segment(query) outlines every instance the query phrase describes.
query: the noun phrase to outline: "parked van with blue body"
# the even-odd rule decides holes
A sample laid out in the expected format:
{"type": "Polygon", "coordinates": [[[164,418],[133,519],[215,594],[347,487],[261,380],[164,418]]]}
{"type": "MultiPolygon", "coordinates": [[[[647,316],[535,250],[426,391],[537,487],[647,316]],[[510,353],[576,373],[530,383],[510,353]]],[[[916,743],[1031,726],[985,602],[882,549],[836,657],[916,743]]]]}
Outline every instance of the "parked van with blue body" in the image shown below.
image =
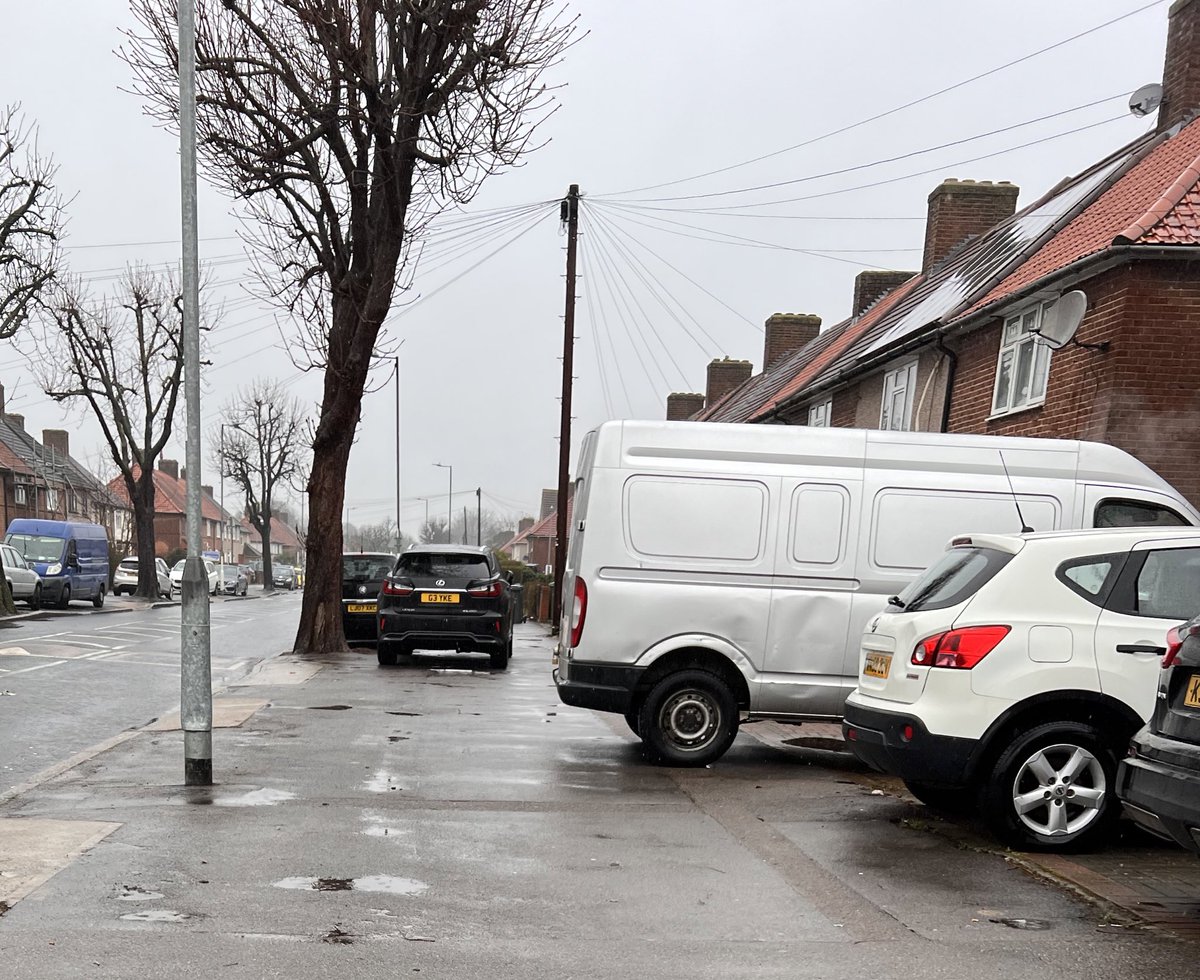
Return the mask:
{"type": "Polygon", "coordinates": [[[39,519],[14,519],[9,525],[5,537],[5,543],[15,548],[42,577],[42,601],[64,609],[71,600],[90,599],[95,607],[102,607],[108,586],[109,574],[109,552],[106,528],[95,524],[39,519]]]}

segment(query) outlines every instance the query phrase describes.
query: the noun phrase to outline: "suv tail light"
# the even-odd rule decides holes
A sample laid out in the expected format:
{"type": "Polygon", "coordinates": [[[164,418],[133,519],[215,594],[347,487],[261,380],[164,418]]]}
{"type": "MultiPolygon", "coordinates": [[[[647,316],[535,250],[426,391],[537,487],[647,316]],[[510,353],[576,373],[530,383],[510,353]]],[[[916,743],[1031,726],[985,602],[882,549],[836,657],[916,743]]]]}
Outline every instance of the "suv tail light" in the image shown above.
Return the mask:
{"type": "Polygon", "coordinates": [[[1170,668],[1174,663],[1184,643],[1188,638],[1200,635],[1200,622],[1191,621],[1172,628],[1167,632],[1167,649],[1160,666],[1165,669],[1170,668]]]}
{"type": "Polygon", "coordinates": [[[570,646],[573,648],[579,645],[585,622],[588,598],[586,584],[582,578],[577,576],[574,583],[574,597],[571,620],[570,646]]]}
{"type": "Polygon", "coordinates": [[[412,586],[399,583],[389,578],[383,581],[382,593],[393,596],[407,596],[412,594],[414,590],[412,586]]]}
{"type": "Polygon", "coordinates": [[[480,584],[468,587],[466,591],[469,595],[479,598],[494,598],[499,597],[502,593],[502,587],[499,581],[480,584]]]}
{"type": "Polygon", "coordinates": [[[929,637],[918,644],[911,657],[911,663],[920,666],[942,667],[956,669],[971,669],[993,650],[1010,631],[1011,627],[1005,625],[968,627],[949,631],[929,637]]]}

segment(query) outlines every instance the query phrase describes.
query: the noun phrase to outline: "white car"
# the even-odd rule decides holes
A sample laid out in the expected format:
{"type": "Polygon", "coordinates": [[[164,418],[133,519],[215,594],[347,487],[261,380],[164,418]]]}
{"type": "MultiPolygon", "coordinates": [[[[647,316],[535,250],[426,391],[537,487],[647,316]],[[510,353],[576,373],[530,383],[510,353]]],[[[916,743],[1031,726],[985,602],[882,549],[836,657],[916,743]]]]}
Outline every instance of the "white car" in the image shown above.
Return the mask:
{"type": "Polygon", "coordinates": [[[0,563],[11,594],[15,601],[24,601],[33,609],[39,609],[41,604],[42,582],[40,575],[32,568],[15,548],[7,545],[0,545],[0,563]]]}
{"type": "MultiPolygon", "coordinates": [[[[126,592],[132,595],[136,592],[138,586],[139,566],[139,560],[137,556],[129,556],[122,560],[115,571],[113,579],[112,592],[113,596],[119,596],[126,592]]],[[[158,585],[158,594],[165,598],[169,598],[172,590],[172,582],[170,572],[163,558],[156,558],[155,563],[158,585]]]]}
{"type": "Polygon", "coordinates": [[[955,539],[945,555],[870,620],[863,636],[858,685],[845,704],[843,730],[854,754],[874,768],[903,778],[915,797],[932,806],[969,812],[976,806],[993,831],[1008,844],[1026,849],[1078,849],[1102,843],[1120,814],[1114,774],[1132,735],[1152,713],[1167,630],[1200,611],[1200,530],[1131,528],[1021,535],[971,535],[955,539]]]}
{"type": "MultiPolygon", "coordinates": [[[[186,559],[180,559],[170,571],[170,587],[172,593],[182,592],[182,580],[186,559]]],[[[219,577],[216,566],[209,559],[203,559],[208,577],[208,592],[213,595],[217,594],[219,577]]]]}

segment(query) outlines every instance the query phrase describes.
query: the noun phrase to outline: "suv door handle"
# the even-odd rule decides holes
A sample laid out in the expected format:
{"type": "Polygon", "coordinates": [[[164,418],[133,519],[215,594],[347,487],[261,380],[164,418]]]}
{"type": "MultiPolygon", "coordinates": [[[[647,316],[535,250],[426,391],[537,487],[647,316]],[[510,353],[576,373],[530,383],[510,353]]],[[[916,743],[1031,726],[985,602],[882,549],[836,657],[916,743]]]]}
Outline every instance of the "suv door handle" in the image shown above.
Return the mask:
{"type": "Polygon", "coordinates": [[[1146,654],[1163,655],[1166,651],[1165,647],[1148,644],[1121,644],[1116,646],[1116,652],[1120,653],[1135,654],[1146,654]]]}

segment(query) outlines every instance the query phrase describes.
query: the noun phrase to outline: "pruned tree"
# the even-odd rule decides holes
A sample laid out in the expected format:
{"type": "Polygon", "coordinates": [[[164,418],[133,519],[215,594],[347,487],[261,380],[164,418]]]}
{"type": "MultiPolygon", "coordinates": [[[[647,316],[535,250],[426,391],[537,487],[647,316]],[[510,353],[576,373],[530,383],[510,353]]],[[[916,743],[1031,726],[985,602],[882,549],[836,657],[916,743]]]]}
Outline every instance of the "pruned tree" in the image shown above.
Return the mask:
{"type": "MultiPolygon", "coordinates": [[[[39,335],[40,355],[35,359],[43,388],[55,401],[83,402],[99,426],[133,509],[139,568],[138,597],[157,598],[154,469],[172,434],[181,390],[184,357],[182,347],[182,289],[173,274],[134,267],[123,275],[113,296],[97,300],[87,296],[80,281],[62,283],[46,306],[45,328],[39,335]]],[[[209,324],[213,316],[202,308],[202,323],[209,324]]]]}
{"type": "Polygon", "coordinates": [[[297,401],[289,396],[277,382],[259,379],[227,403],[222,409],[223,435],[219,427],[208,439],[214,447],[214,456],[224,476],[232,479],[245,498],[247,518],[261,536],[264,592],[274,591],[271,552],[271,525],[274,495],[286,486],[303,469],[305,453],[303,436],[306,418],[297,401]]]}
{"type": "Polygon", "coordinates": [[[60,242],[66,219],[64,203],[55,183],[57,171],[51,160],[38,154],[33,131],[21,116],[19,105],[0,107],[0,338],[12,337],[26,322],[62,272],[63,260],[60,242]]]}
{"type": "MultiPolygon", "coordinates": [[[[261,288],[303,325],[295,358],[302,367],[323,369],[323,397],[312,443],[307,579],[295,650],[317,653],[344,648],[340,598],[341,513],[347,464],[373,359],[380,354],[381,326],[390,310],[412,245],[444,207],[469,200],[487,176],[518,162],[554,101],[542,78],[572,40],[575,22],[560,12],[558,0],[197,0],[197,108],[200,153],[210,179],[235,194],[254,230],[246,237],[258,257],[261,288]]],[[[178,120],[175,0],[130,0],[139,29],[129,32],[122,51],[151,115],[172,125],[178,120]]]]}

